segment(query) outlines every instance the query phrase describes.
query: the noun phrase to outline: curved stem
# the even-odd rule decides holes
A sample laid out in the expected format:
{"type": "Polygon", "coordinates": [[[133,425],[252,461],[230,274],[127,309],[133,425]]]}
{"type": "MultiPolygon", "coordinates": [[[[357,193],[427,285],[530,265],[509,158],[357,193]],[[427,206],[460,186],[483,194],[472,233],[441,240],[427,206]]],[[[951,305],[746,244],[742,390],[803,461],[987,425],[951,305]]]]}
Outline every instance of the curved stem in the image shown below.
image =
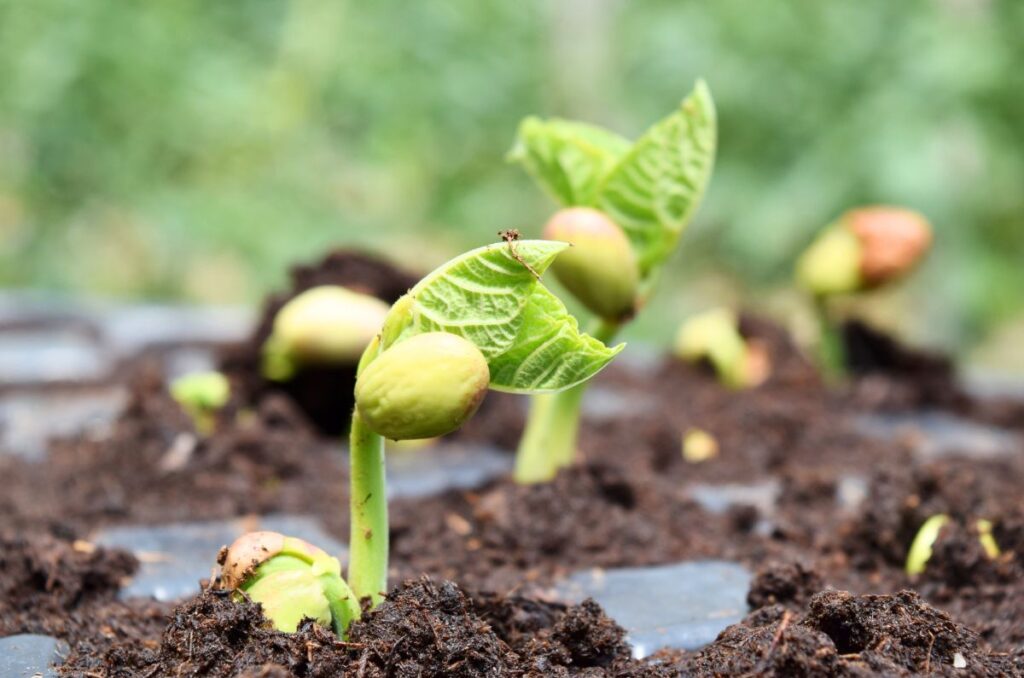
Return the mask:
{"type": "Polygon", "coordinates": [[[331,610],[333,631],[342,639],[346,641],[348,628],[353,621],[360,618],[361,612],[357,596],[340,576],[334,575],[321,575],[320,581],[331,610]]]}
{"type": "Polygon", "coordinates": [[[383,438],[366,427],[357,409],[352,414],[350,440],[350,530],[349,561],[347,581],[358,600],[368,596],[375,607],[380,602],[387,589],[387,576],[389,543],[386,489],[384,443],[383,438]]]}
{"type": "MultiPolygon", "coordinates": [[[[526,484],[544,482],[552,480],[559,469],[570,466],[575,458],[582,399],[589,382],[584,382],[559,393],[536,395],[532,397],[526,425],[516,455],[514,477],[517,483],[526,484]]],[[[619,330],[620,324],[601,321],[590,335],[608,344],[619,330]]]]}

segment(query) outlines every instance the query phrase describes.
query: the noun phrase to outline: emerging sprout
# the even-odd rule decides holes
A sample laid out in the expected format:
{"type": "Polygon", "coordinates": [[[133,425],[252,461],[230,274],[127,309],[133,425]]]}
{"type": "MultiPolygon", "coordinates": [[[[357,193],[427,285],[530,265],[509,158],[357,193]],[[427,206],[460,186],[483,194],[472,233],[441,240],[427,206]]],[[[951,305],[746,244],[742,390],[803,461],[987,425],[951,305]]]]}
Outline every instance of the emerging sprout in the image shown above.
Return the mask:
{"type": "MultiPolygon", "coordinates": [[[[943,528],[950,522],[951,518],[944,514],[936,514],[927,519],[922,525],[912,542],[905,564],[905,569],[908,575],[919,575],[925,571],[927,563],[932,556],[934,543],[938,540],[943,528]]],[[[975,522],[978,539],[987,556],[991,559],[998,558],[1001,552],[992,533],[993,526],[991,522],[985,519],[980,519],[975,522]]]]}
{"type": "Polygon", "coordinates": [[[293,633],[302,620],[308,618],[325,625],[330,625],[342,637],[351,621],[359,617],[360,611],[357,600],[341,576],[340,562],[320,549],[300,539],[264,531],[244,534],[217,557],[221,568],[219,583],[222,587],[236,591],[261,604],[264,614],[277,630],[293,633]]]}
{"type": "Polygon", "coordinates": [[[681,325],[675,339],[674,349],[676,356],[688,362],[710,361],[722,383],[731,388],[745,388],[755,386],[763,382],[768,376],[769,366],[766,353],[746,340],[739,332],[739,320],[735,313],[725,308],[716,308],[691,317],[681,325]]]}
{"type": "Polygon", "coordinates": [[[263,348],[263,373],[266,378],[276,381],[288,381],[302,366],[329,365],[355,365],[367,344],[379,331],[389,308],[388,304],[372,296],[361,294],[340,286],[320,286],[308,290],[294,297],[282,307],[275,317],[272,332],[263,348]]]}
{"type": "Polygon", "coordinates": [[[873,289],[898,279],[913,269],[929,249],[932,239],[931,227],[923,216],[910,210],[895,207],[875,206],[850,210],[824,229],[798,260],[796,267],[796,282],[813,296],[819,323],[819,351],[822,368],[831,376],[841,375],[845,370],[845,353],[841,337],[828,318],[827,300],[835,295],[857,293],[873,289]]]}
{"type": "Polygon", "coordinates": [[[930,225],[920,214],[903,208],[877,206],[850,210],[824,230],[800,258],[797,265],[797,279],[802,286],[816,296],[824,296],[868,290],[898,279],[914,268],[929,248],[932,238],[930,225]]]}
{"type": "Polygon", "coordinates": [[[436,437],[455,431],[473,415],[486,395],[489,383],[489,369],[483,355],[475,345],[462,337],[444,332],[431,332],[415,336],[385,351],[364,369],[357,379],[355,389],[357,408],[368,427],[387,438],[394,440],[406,440],[436,437]]]}
{"type": "MultiPolygon", "coordinates": [[[[308,544],[269,532],[246,536],[222,554],[223,582],[260,602],[278,629],[294,630],[303,617],[331,622],[340,635],[360,612],[358,602],[367,599],[376,606],[387,588],[389,533],[383,436],[400,439],[421,439],[454,431],[473,414],[488,388],[519,393],[554,392],[578,385],[600,371],[622,347],[611,348],[581,332],[558,298],[540,284],[539,278],[568,244],[545,241],[514,241],[483,247],[451,260],[428,275],[393,305],[368,342],[358,363],[350,437],[350,540],[347,579],[341,579],[339,563],[308,544]]],[[[313,342],[319,346],[338,346],[345,343],[327,336],[313,342]]]]}
{"type": "Polygon", "coordinates": [[[552,268],[560,282],[591,311],[602,318],[617,322],[634,314],[638,291],[639,273],[635,256],[628,239],[620,227],[599,210],[587,207],[575,207],[558,210],[543,229],[543,237],[550,240],[567,242],[574,245],[556,260],[552,268]]]}
{"type": "MultiPolygon", "coordinates": [[[[716,114],[711,96],[704,82],[700,82],[675,111],[649,128],[634,142],[599,127],[560,119],[542,120],[532,117],[523,120],[509,158],[519,163],[562,207],[544,227],[544,237],[574,244],[554,265],[556,276],[596,317],[591,334],[608,343],[648,300],[665,264],[697,210],[711,176],[717,140],[716,114]]],[[[584,385],[553,395],[535,395],[516,459],[515,479],[522,483],[545,482],[574,460],[584,385]]]]}
{"type": "Polygon", "coordinates": [[[230,396],[230,386],[227,378],[219,372],[212,371],[188,374],[178,378],[171,384],[170,391],[172,396],[192,419],[197,431],[206,436],[213,431],[215,412],[227,404],[230,396]]]}

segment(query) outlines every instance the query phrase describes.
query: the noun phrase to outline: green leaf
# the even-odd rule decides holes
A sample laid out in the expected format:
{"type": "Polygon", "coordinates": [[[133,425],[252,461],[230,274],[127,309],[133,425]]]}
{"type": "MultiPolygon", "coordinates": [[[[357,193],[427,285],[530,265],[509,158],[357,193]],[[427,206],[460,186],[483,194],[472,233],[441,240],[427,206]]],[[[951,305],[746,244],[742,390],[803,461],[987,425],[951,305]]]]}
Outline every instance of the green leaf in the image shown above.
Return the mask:
{"type": "Polygon", "coordinates": [[[596,199],[596,206],[605,212],[626,232],[636,252],[642,275],[645,279],[667,259],[674,249],[679,237],[697,209],[711,177],[716,146],[716,118],[712,96],[703,81],[699,81],[694,90],[681,104],[678,110],[649,129],[605,177],[596,199]]]}
{"type": "Polygon", "coordinates": [[[602,369],[624,347],[609,348],[594,338],[579,332],[576,320],[569,314],[560,300],[540,283],[539,277],[568,245],[560,242],[529,240],[485,246],[462,255],[441,266],[422,280],[393,307],[383,331],[385,348],[420,333],[442,331],[459,335],[474,343],[488,361],[492,389],[512,392],[539,392],[563,390],[588,379],[602,369]]]}
{"type": "Polygon", "coordinates": [[[543,120],[530,116],[520,124],[516,143],[509,155],[509,160],[520,162],[542,187],[557,201],[567,206],[580,205],[592,205],[603,177],[629,149],[631,144],[628,140],[599,127],[560,119],[543,120]]]}
{"type": "Polygon", "coordinates": [[[537,284],[523,312],[524,320],[516,339],[506,352],[489,361],[491,373],[491,388],[495,390],[521,393],[526,392],[533,393],[559,391],[588,380],[624,348],[624,343],[610,349],[597,339],[579,332],[576,319],[568,313],[561,301],[546,288],[537,284]]]}

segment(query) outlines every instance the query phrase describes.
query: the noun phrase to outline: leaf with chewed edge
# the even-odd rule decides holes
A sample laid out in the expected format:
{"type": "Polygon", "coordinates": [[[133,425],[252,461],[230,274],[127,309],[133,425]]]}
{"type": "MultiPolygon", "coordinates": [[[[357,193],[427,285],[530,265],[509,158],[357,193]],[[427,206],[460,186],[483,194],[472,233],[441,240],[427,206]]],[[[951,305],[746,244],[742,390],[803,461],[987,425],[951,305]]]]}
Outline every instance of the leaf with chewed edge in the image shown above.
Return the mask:
{"type": "Polygon", "coordinates": [[[577,322],[568,312],[560,300],[540,283],[539,277],[568,245],[560,242],[529,240],[485,246],[464,254],[441,266],[422,280],[393,307],[383,330],[383,349],[417,334],[442,330],[461,336],[475,344],[489,363],[492,389],[513,392],[549,392],[563,390],[587,380],[607,365],[623,346],[611,348],[578,330],[577,322]]]}

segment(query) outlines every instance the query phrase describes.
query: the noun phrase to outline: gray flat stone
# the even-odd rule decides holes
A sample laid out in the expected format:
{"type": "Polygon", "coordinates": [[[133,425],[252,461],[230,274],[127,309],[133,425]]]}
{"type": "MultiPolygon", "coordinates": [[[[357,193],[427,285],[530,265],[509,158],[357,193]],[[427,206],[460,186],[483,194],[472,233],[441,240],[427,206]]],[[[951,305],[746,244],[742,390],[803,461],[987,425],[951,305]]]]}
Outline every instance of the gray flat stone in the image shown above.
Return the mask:
{"type": "Polygon", "coordinates": [[[392,452],[387,455],[387,488],[389,497],[420,497],[438,493],[448,489],[467,489],[479,486],[492,479],[511,472],[514,460],[512,454],[490,446],[473,446],[457,444],[443,444],[427,449],[392,452]]]}
{"type": "Polygon", "coordinates": [[[58,675],[53,665],[63,663],[68,651],[67,644],[55,638],[43,635],[23,634],[0,638],[0,675],[4,678],[50,678],[58,675]]]}
{"type": "Polygon", "coordinates": [[[148,346],[181,343],[226,343],[245,339],[250,331],[254,316],[250,309],[231,307],[204,307],[161,305],[102,306],[95,316],[102,330],[106,342],[119,356],[131,355],[148,346]]]}
{"type": "Polygon", "coordinates": [[[325,533],[315,519],[302,516],[277,515],[260,518],[258,522],[248,519],[237,520],[171,524],[159,526],[135,526],[108,528],[93,536],[94,543],[105,546],[122,548],[132,551],[140,561],[140,568],[128,586],[120,590],[121,597],[152,597],[161,601],[173,601],[198,592],[200,580],[209,578],[213,570],[218,550],[246,532],[256,530],[270,530],[305,539],[344,561],[347,557],[347,548],[325,533]]]}
{"type": "Polygon", "coordinates": [[[68,391],[57,394],[43,392],[27,393],[13,393],[0,397],[0,453],[13,454],[29,458],[40,458],[45,452],[50,437],[76,434],[82,432],[99,435],[112,423],[125,404],[127,396],[123,389],[116,387],[100,387],[86,391],[68,391]]]}
{"type": "Polygon", "coordinates": [[[913,414],[874,414],[858,416],[854,421],[855,428],[865,435],[884,440],[898,438],[907,442],[915,453],[927,459],[951,456],[959,456],[978,459],[994,458],[1019,453],[1023,444],[1020,438],[1008,431],[995,427],[982,425],[944,412],[926,411],[913,414]]]}
{"type": "Polygon", "coordinates": [[[693,650],[712,642],[724,628],[741,620],[747,612],[746,597],[752,575],[742,566],[733,562],[709,560],[643,568],[628,568],[578,572],[557,586],[557,593],[571,602],[579,602],[588,597],[594,598],[615,621],[625,628],[635,657],[642,658],[663,647],[693,650]]]}
{"type": "Polygon", "coordinates": [[[112,362],[96,341],[83,333],[57,327],[52,329],[14,330],[0,330],[0,380],[7,384],[43,383],[59,381],[97,380],[107,375],[112,367],[112,362]]]}
{"type": "Polygon", "coordinates": [[[779,481],[771,479],[759,483],[741,484],[694,484],[689,489],[689,496],[708,512],[715,514],[723,513],[733,506],[744,505],[754,506],[762,515],[767,516],[774,512],[775,504],[780,491],[779,481]]]}

